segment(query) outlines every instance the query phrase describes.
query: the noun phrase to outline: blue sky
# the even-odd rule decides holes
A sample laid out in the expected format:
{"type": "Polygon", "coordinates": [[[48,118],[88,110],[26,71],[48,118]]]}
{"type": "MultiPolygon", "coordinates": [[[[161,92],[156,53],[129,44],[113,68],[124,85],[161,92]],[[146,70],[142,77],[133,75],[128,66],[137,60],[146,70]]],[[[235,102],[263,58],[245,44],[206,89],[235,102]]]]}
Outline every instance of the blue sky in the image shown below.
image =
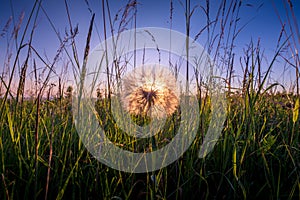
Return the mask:
{"type": "MultiPolygon", "coordinates": [[[[281,0],[257,0],[259,1],[250,0],[248,1],[243,1],[239,14],[240,20],[238,24],[238,29],[247,23],[246,27],[239,33],[235,43],[236,44],[235,51],[237,56],[242,55],[242,51],[252,39],[255,44],[260,37],[262,49],[265,53],[266,58],[269,62],[274,54],[281,27],[273,5],[278,9],[280,15],[286,22],[284,6],[281,0]]],[[[154,0],[150,1],[144,0],[139,0],[137,10],[137,27],[159,27],[170,28],[170,0],[154,0]]],[[[43,57],[49,59],[49,64],[52,61],[60,45],[59,41],[44,12],[40,10],[37,20],[36,28],[34,33],[33,46],[43,57]]],[[[84,0],[68,1],[72,23],[74,27],[78,24],[79,33],[76,38],[78,52],[81,60],[82,58],[91,15],[89,11],[88,6],[84,0]]],[[[22,32],[28,19],[31,10],[34,4],[33,0],[24,1],[22,0],[13,0],[9,1],[2,1],[0,9],[0,30],[2,30],[10,16],[12,16],[16,24],[20,15],[24,11],[24,18],[18,38],[18,42],[20,42],[22,32]]],[[[64,1],[60,0],[43,0],[42,6],[62,38],[65,36],[65,31],[70,29],[69,28],[64,1]]],[[[101,0],[95,1],[88,1],[91,9],[95,14],[95,28],[92,36],[91,49],[104,39],[103,34],[103,25],[101,0]],[[99,35],[97,35],[96,30],[98,31],[99,35]]],[[[191,0],[191,8],[196,7],[191,19],[191,35],[192,39],[206,24],[206,19],[201,6],[205,6],[205,1],[200,1],[191,0]]],[[[172,28],[185,34],[185,22],[184,9],[179,0],[173,0],[173,13],[172,28]]],[[[12,23],[7,34],[0,38],[0,74],[3,70],[5,61],[5,53],[7,49],[7,45],[13,29],[12,23]]],[[[109,4],[112,17],[113,19],[118,10],[126,6],[127,1],[114,0],[110,0],[109,4]]],[[[281,82],[289,79],[281,80],[280,75],[282,74],[283,64],[279,63],[274,69],[274,77],[281,82]]],[[[217,8],[221,1],[215,0],[210,1],[211,7],[211,17],[215,16],[217,8]]],[[[293,2],[296,18],[300,21],[300,3],[299,1],[294,0],[293,2]]],[[[197,41],[204,46],[207,41],[205,34],[202,34],[197,41]]],[[[26,43],[29,39],[29,34],[32,27],[32,22],[25,38],[26,43]]],[[[235,71],[238,73],[242,70],[237,62],[235,71]]],[[[293,76],[293,70],[290,70],[286,76],[293,76]]],[[[21,58],[27,54],[25,49],[21,53],[21,58]]],[[[12,51],[15,56],[15,46],[12,44],[12,51]]],[[[127,28],[133,28],[132,21],[127,28]]],[[[68,61],[60,61],[62,65],[68,61]]],[[[58,66],[57,71],[61,71],[58,66]]],[[[182,1],[183,5],[185,1],[182,1]]]]}

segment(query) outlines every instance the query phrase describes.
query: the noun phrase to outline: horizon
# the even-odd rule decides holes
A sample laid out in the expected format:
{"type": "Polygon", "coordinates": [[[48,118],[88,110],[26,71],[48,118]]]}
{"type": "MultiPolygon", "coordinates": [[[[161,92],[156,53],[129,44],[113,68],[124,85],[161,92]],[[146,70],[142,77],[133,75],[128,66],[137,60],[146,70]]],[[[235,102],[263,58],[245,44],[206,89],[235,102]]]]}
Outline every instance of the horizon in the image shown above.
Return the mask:
{"type": "MultiPolygon", "coordinates": [[[[266,0],[253,3],[254,2],[242,2],[240,9],[237,28],[240,32],[237,36],[233,49],[235,56],[233,86],[240,89],[243,73],[242,68],[238,62],[244,55],[244,51],[251,42],[255,48],[257,43],[260,43],[260,51],[264,53],[261,59],[263,67],[262,72],[266,72],[266,67],[274,55],[278,46],[277,42],[281,32],[282,26],[277,15],[281,16],[288,32],[288,20],[285,15],[286,4],[276,1],[266,0]]],[[[54,27],[62,39],[67,36],[65,32],[71,33],[65,6],[63,1],[42,1],[42,6],[37,17],[37,22],[32,42],[32,46],[50,66],[61,46],[58,37],[49,22],[53,23],[54,27]],[[51,21],[47,20],[48,16],[51,21]]],[[[14,27],[18,25],[18,21],[24,10],[24,18],[20,28],[17,43],[19,44],[28,18],[33,5],[34,1],[30,4],[22,1],[13,1],[10,5],[6,3],[0,8],[0,27],[1,31],[0,43],[5,44],[0,46],[0,52],[7,52],[0,55],[0,71],[2,79],[6,81],[12,76],[11,72],[11,68],[16,55],[16,41],[12,38],[14,31],[14,27]],[[10,18],[12,16],[10,24],[5,32],[4,30],[7,22],[10,18]],[[9,54],[12,56],[8,62],[9,54]]],[[[136,28],[149,27],[155,27],[170,28],[185,34],[185,20],[183,3],[179,1],[163,1],[159,3],[153,1],[151,2],[142,0],[137,2],[136,10],[137,14],[136,19],[136,28]],[[172,24],[170,24],[170,2],[173,2],[172,19],[172,24]],[[154,11],[155,17],[152,16],[154,11]]],[[[92,13],[95,13],[95,21],[91,39],[90,53],[99,43],[104,41],[104,36],[102,24],[103,20],[100,2],[91,2],[85,1],[69,2],[67,1],[73,29],[78,25],[78,34],[75,38],[80,67],[82,66],[84,49],[89,25],[92,13]]],[[[55,64],[54,73],[52,73],[48,84],[55,84],[54,91],[58,92],[58,78],[61,78],[62,85],[65,89],[70,85],[75,86],[74,73],[76,66],[72,66],[73,59],[70,61],[63,49],[62,53],[55,64]]],[[[269,84],[278,82],[283,85],[288,92],[295,89],[296,82],[295,77],[295,69],[281,57],[273,65],[272,72],[269,78],[269,84]]],[[[28,69],[26,75],[25,91],[29,92],[24,96],[29,95],[30,91],[36,90],[36,73],[41,84],[45,78],[42,74],[46,72],[45,66],[32,50],[28,69]],[[34,72],[33,63],[35,60],[38,72],[34,72]]],[[[203,11],[205,4],[197,1],[191,1],[191,10],[194,10],[191,20],[190,38],[195,38],[203,28],[207,22],[203,11]]],[[[17,69],[13,75],[14,81],[11,86],[11,92],[16,92],[20,75],[20,70],[25,60],[27,53],[27,47],[21,50],[17,69]]],[[[115,21],[115,29],[116,29],[122,13],[122,9],[126,6],[126,2],[112,1],[108,2],[112,19],[114,19],[120,9],[119,19],[115,21]]],[[[196,40],[208,51],[209,39],[205,30],[196,40]]],[[[216,1],[210,1],[211,11],[211,21],[213,21],[219,5],[216,1]]],[[[30,32],[34,25],[31,22],[23,43],[29,42],[30,32]]],[[[132,18],[124,29],[134,28],[134,19],[132,18]]],[[[299,1],[293,1],[293,7],[294,11],[300,7],[299,1]]],[[[66,45],[66,49],[71,55],[71,44],[69,41],[66,45]]],[[[223,56],[228,59],[226,55],[220,55],[218,59],[218,65],[223,65],[221,61],[223,56]]],[[[130,10],[129,16],[134,17],[135,10],[130,10]]],[[[296,11],[296,19],[300,19],[300,13],[296,11]]],[[[232,5],[227,3],[226,9],[230,9],[232,5]]],[[[111,37],[111,32],[107,30],[107,37],[111,37]]],[[[296,40],[295,49],[300,47],[296,40]]],[[[108,20],[108,14],[106,10],[106,20],[108,20]]],[[[233,39],[230,35],[227,40],[233,39]]],[[[285,40],[282,37],[280,44],[285,40]]],[[[211,57],[214,56],[212,50],[211,57]]],[[[288,54],[293,53],[288,51],[288,54]]],[[[298,32],[291,32],[295,34],[298,32]]]]}

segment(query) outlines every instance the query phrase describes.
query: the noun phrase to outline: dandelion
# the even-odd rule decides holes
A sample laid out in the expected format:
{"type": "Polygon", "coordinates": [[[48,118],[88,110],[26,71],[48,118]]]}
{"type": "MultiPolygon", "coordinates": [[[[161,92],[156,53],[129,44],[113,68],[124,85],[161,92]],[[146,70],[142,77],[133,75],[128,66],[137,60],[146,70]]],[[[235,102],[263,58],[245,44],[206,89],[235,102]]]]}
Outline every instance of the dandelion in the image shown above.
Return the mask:
{"type": "Polygon", "coordinates": [[[123,78],[122,83],[123,88],[121,96],[123,104],[125,110],[131,114],[136,115],[140,115],[150,117],[155,117],[160,118],[172,115],[176,110],[179,104],[179,95],[178,88],[176,84],[176,79],[168,69],[154,65],[146,65],[136,69],[129,73],[123,78]]]}

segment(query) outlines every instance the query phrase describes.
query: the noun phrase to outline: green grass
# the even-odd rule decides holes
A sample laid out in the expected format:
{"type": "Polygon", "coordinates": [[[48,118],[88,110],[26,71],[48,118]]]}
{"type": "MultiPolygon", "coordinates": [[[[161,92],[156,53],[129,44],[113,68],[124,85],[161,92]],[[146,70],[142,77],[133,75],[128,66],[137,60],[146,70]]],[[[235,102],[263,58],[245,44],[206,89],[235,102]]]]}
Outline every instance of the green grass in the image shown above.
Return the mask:
{"type": "MultiPolygon", "coordinates": [[[[7,101],[0,130],[1,136],[1,185],[0,196],[4,197],[8,195],[11,199],[28,198],[44,199],[47,180],[47,172],[50,168],[48,192],[48,199],[73,197],[85,199],[89,198],[108,199],[118,198],[127,199],[171,199],[189,197],[193,199],[200,197],[209,199],[213,198],[238,199],[244,198],[251,199],[263,198],[272,199],[292,199],[299,198],[300,191],[299,170],[300,159],[299,134],[299,119],[293,123],[293,107],[288,107],[289,103],[296,100],[295,95],[262,95],[252,109],[246,98],[235,94],[230,97],[229,112],[222,135],[214,149],[206,158],[202,159],[197,158],[202,140],[202,131],[207,128],[207,118],[209,109],[204,109],[201,121],[204,126],[199,129],[197,137],[187,152],[174,163],[153,173],[133,174],[120,172],[109,168],[100,163],[87,152],[79,139],[72,121],[72,114],[67,100],[41,101],[38,129],[39,136],[37,165],[35,165],[35,150],[36,105],[33,100],[24,101],[22,107],[22,116],[19,115],[20,110],[15,110],[14,101],[7,101]],[[52,157],[49,165],[50,156],[52,157]]],[[[127,137],[110,121],[106,131],[112,141],[127,146],[126,141],[135,139],[127,137]]],[[[175,126],[170,126],[170,131],[175,126]]]]}
{"type": "MultiPolygon", "coordinates": [[[[200,121],[196,137],[189,149],[176,161],[168,166],[154,172],[136,174],[117,171],[97,161],[87,150],[77,134],[72,115],[72,88],[64,89],[64,75],[58,75],[58,96],[51,92],[53,86],[50,82],[54,70],[64,51],[68,63],[72,63],[72,69],[78,81],[84,78],[90,48],[89,44],[93,30],[94,14],[91,21],[85,48],[77,51],[76,38],[78,31],[77,26],[73,29],[67,0],[65,4],[71,30],[65,40],[61,39],[50,18],[46,16],[61,43],[52,62],[47,63],[41,53],[35,51],[31,45],[34,29],[30,24],[38,19],[37,12],[45,12],[36,0],[23,32],[14,28],[8,49],[16,46],[16,55],[12,56],[13,62],[6,60],[9,70],[1,72],[0,88],[0,199],[300,199],[300,142],[299,91],[299,55],[294,52],[298,44],[293,38],[298,36],[292,31],[290,36],[288,30],[283,26],[279,37],[275,55],[265,72],[261,65],[265,64],[259,41],[256,46],[251,41],[240,60],[234,56],[235,39],[240,31],[238,24],[240,3],[236,0],[219,3],[219,12],[214,17],[210,12],[210,1],[203,2],[202,8],[207,16],[207,24],[195,38],[204,33],[207,38],[207,49],[213,59],[227,74],[224,78],[227,88],[227,115],[222,134],[213,150],[204,158],[198,158],[200,148],[211,118],[211,103],[208,95],[203,95],[207,89],[200,78],[199,72],[193,71],[197,82],[200,121]],[[296,73],[295,92],[290,94],[283,89],[280,93],[273,92],[282,84],[270,81],[272,69],[280,56],[286,62],[292,63],[296,73]],[[36,82],[39,87],[29,99],[25,99],[24,85],[29,73],[26,68],[31,65],[36,82]],[[236,79],[235,68],[239,61],[243,70],[241,83],[234,94],[232,82],[236,79]],[[16,79],[20,82],[15,96],[11,84],[16,79]],[[83,65],[79,65],[78,51],[84,52],[83,65]],[[36,65],[35,58],[46,65],[40,70],[36,65]],[[22,60],[20,56],[26,49],[28,59],[22,60]],[[66,47],[70,41],[72,50],[66,47]],[[218,32],[217,26],[225,28],[218,32]],[[38,80],[41,73],[45,79],[38,80]],[[25,37],[32,31],[29,39],[25,37]],[[20,75],[16,72],[19,67],[20,75]],[[25,63],[21,67],[18,63],[25,63]],[[12,75],[5,78],[5,74],[12,75]],[[36,13],[36,19],[32,18],[36,13]],[[225,35],[224,30],[229,31],[225,35]],[[29,43],[24,43],[28,39],[29,43]]],[[[121,148],[135,152],[148,152],[166,145],[179,128],[180,110],[168,118],[159,136],[146,139],[137,139],[124,133],[116,123],[111,113],[109,99],[114,99],[109,88],[104,98],[99,98],[95,105],[99,118],[99,123],[110,140],[121,148]]],[[[108,24],[118,26],[116,35],[127,28],[135,20],[136,2],[131,0],[120,12],[121,19],[116,21],[112,20],[108,2],[102,0],[102,14],[110,19],[103,19],[104,33],[111,31],[114,27],[107,28],[108,24]]],[[[185,3],[186,31],[189,35],[190,19],[194,10],[190,11],[190,0],[185,3]]],[[[125,72],[123,67],[118,66],[107,67],[107,76],[110,77],[110,72],[119,76],[125,72]]],[[[148,124],[150,119],[139,116],[131,116],[132,121],[140,125],[148,124]]],[[[171,3],[170,14],[170,28],[172,28],[173,7],[171,3]]],[[[292,27],[297,21],[293,17],[288,25],[292,27]]],[[[117,80],[109,79],[107,85],[113,85],[117,80]]]]}

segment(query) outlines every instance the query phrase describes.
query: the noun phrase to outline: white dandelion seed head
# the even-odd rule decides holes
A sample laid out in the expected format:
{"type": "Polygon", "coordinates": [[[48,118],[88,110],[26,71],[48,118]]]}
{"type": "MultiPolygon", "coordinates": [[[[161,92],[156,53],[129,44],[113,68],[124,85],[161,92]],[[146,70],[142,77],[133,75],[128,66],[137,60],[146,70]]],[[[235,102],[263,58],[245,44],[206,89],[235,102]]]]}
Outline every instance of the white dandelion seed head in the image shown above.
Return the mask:
{"type": "Polygon", "coordinates": [[[125,110],[131,114],[136,115],[140,115],[152,117],[161,118],[171,115],[175,112],[178,107],[179,103],[179,91],[177,81],[175,77],[170,70],[165,67],[164,67],[155,64],[151,65],[146,65],[136,68],[132,71],[126,74],[122,80],[122,88],[121,97],[123,106],[125,110]]]}

